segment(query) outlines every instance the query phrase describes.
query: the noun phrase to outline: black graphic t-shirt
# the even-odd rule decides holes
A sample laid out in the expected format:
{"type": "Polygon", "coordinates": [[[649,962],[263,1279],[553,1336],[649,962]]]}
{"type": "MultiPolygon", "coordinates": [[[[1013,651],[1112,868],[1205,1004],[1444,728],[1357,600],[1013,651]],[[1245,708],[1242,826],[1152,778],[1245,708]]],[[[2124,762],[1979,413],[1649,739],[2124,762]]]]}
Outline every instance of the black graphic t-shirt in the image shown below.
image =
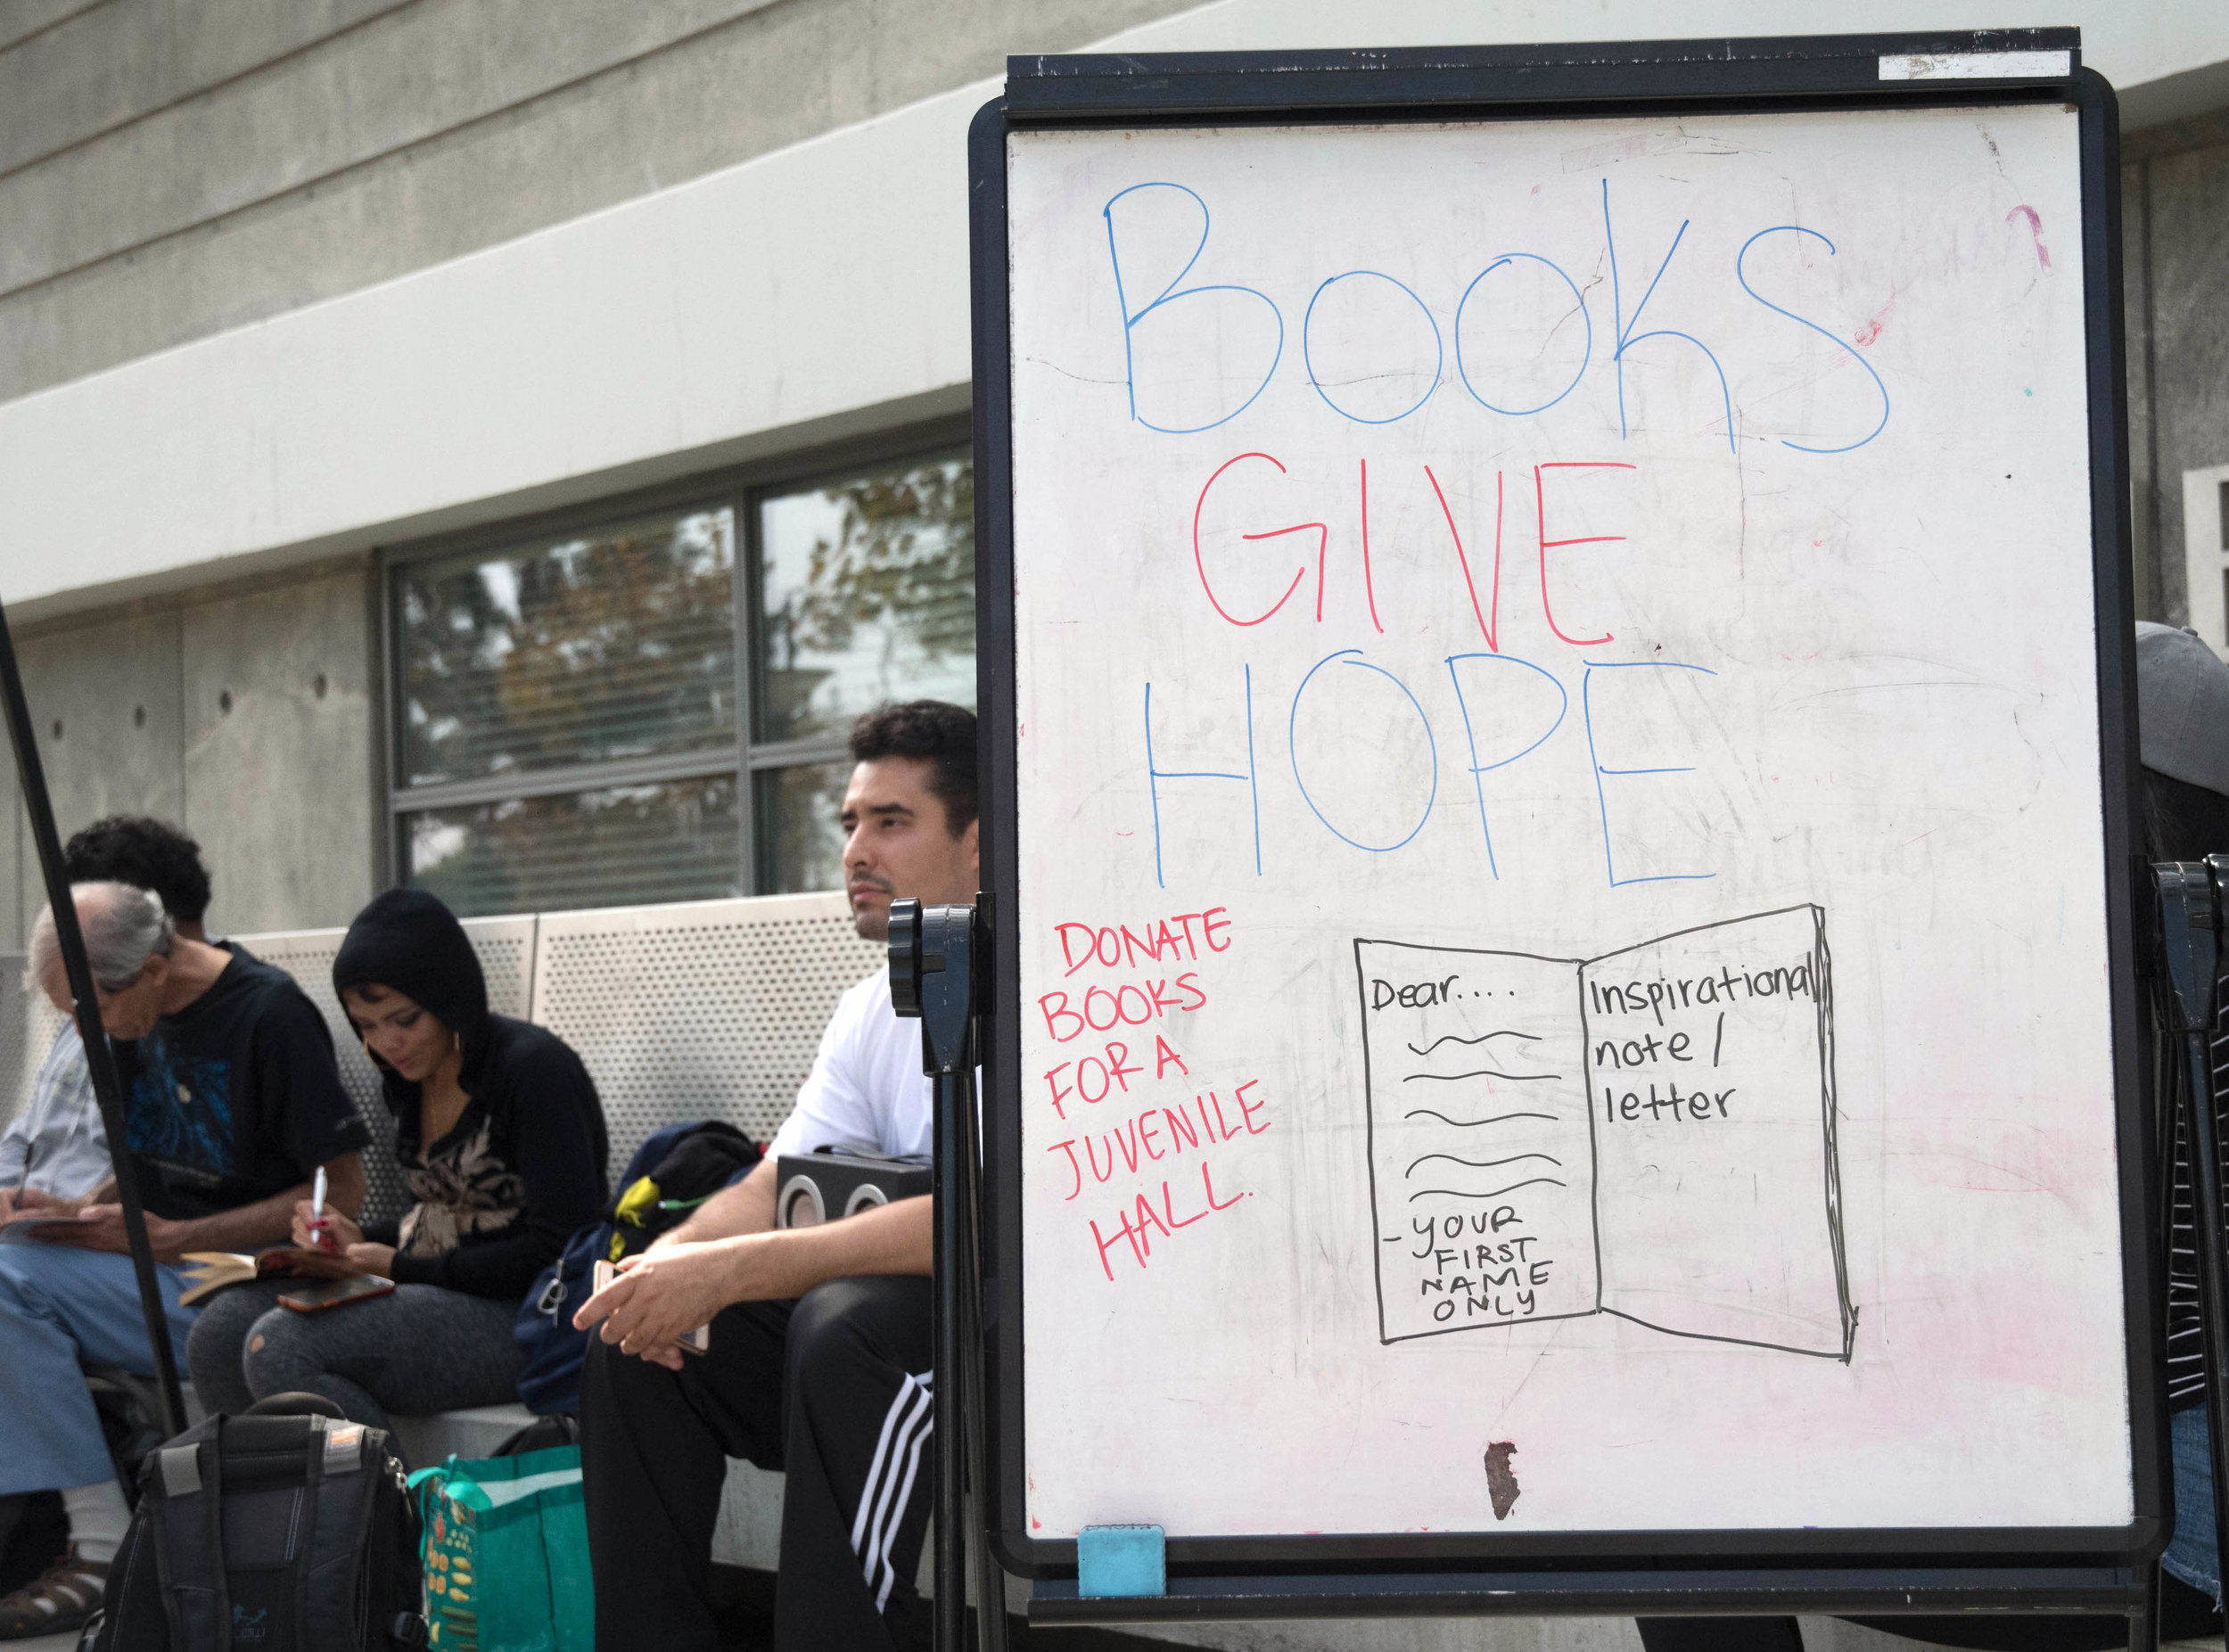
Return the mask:
{"type": "Polygon", "coordinates": [[[193,1220],[257,1202],[311,1179],[317,1165],[368,1145],[369,1132],[341,1087],[329,1029],[318,1012],[291,976],[228,945],[231,960],[207,991],[177,1015],[162,1016],[146,1039],[115,1044],[132,1151],[146,1209],[168,1220],[193,1220]]]}

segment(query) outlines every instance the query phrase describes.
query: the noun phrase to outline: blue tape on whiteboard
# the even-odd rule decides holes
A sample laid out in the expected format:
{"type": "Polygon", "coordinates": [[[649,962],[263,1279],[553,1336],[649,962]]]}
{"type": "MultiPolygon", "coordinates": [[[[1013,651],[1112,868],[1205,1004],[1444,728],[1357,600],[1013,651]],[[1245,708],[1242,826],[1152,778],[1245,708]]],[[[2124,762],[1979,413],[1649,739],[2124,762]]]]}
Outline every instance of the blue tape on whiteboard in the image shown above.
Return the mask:
{"type": "Polygon", "coordinates": [[[1111,1525],[1082,1527],[1077,1540],[1080,1597],[1120,1597],[1158,1596],[1165,1593],[1165,1549],[1164,1528],[1154,1525],[1111,1525]]]}

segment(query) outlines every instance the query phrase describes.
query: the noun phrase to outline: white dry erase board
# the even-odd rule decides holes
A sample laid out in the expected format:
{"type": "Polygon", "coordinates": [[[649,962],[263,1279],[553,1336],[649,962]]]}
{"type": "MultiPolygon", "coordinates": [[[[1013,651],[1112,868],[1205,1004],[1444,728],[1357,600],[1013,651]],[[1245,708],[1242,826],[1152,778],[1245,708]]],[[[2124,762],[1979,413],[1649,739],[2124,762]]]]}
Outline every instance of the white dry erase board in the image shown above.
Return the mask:
{"type": "Polygon", "coordinates": [[[1590,1549],[1633,1533],[1737,1533],[1759,1553],[1888,1530],[1970,1549],[2123,1544],[2157,1507],[2149,1360],[2132,1129],[2117,428],[2102,177],[2069,89],[1661,108],[1578,98],[1552,109],[1247,110],[1124,119],[1114,68],[1092,119],[1060,119],[1058,80],[977,135],[979,325],[991,330],[981,377],[989,833],[1004,974],[995,1024],[1003,1527],[1018,1559],[1054,1557],[1088,1524],[1159,1523],[1178,1555],[1312,1553],[1400,1535],[1419,1554],[1590,1549]]]}

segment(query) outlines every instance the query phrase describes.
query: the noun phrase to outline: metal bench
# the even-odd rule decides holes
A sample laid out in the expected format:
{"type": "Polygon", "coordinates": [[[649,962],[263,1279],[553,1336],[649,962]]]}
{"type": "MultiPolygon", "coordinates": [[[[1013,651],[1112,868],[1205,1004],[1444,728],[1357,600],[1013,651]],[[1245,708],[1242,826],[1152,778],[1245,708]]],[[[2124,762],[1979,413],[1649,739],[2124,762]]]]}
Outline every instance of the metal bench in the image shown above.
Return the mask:
{"type": "MultiPolygon", "coordinates": [[[[580,1053],[599,1089],[611,1136],[610,1168],[615,1183],[636,1148],[655,1130],[677,1122],[720,1117],[764,1142],[785,1118],[840,994],[884,962],[882,948],[856,938],[843,896],[830,892],[467,920],[465,925],[488,978],[491,1009],[549,1027],[580,1053]]],[[[260,958],[295,975],[333,1025],[344,1083],[374,1135],[367,1216],[399,1215],[408,1198],[392,1156],[393,1126],[373,1069],[331,990],[330,968],[345,931],[324,929],[232,937],[260,958]]],[[[777,1556],[781,1476],[731,1461],[713,1558],[723,1564],[771,1570],[777,1556]]],[[[416,1466],[487,1452],[532,1418],[523,1406],[507,1405],[392,1420],[405,1452],[416,1466]]]]}

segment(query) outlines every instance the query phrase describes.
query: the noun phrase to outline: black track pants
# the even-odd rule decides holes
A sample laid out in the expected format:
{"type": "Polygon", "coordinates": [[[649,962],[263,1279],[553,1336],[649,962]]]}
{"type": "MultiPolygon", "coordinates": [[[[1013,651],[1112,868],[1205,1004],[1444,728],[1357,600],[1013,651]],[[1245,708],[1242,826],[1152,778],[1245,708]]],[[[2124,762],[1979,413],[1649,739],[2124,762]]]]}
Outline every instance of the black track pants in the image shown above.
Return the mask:
{"type": "Polygon", "coordinates": [[[830,1281],[795,1303],[743,1303],[713,1320],[710,1353],[688,1357],[678,1375],[592,1340],[584,1374],[581,1412],[583,1467],[599,1652],[710,1652],[720,1645],[708,1593],[710,1555],[728,1455],[785,1472],[775,1640],[782,1652],[886,1652],[908,1645],[922,1607],[913,1583],[933,1500],[931,1286],[927,1278],[875,1276],[830,1281]]]}

